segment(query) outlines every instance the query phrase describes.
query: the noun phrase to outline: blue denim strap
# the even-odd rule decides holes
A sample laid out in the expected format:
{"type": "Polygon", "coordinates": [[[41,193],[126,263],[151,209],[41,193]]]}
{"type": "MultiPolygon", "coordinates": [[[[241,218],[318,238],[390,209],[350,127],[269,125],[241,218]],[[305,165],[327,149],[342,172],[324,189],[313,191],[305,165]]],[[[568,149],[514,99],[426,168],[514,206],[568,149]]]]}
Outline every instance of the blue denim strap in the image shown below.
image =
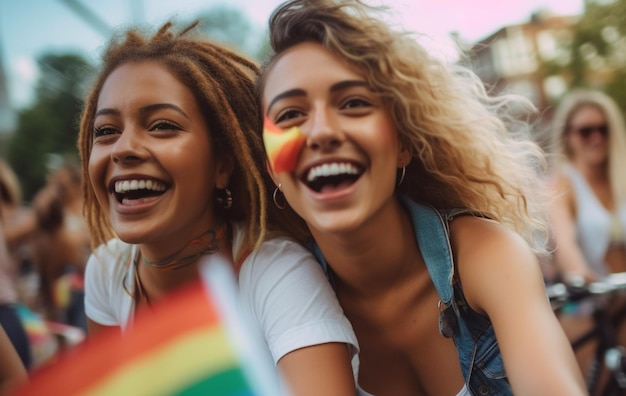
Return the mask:
{"type": "Polygon", "coordinates": [[[336,284],[335,279],[332,274],[332,271],[329,266],[321,250],[313,238],[310,238],[306,244],[307,249],[315,256],[318,262],[322,267],[326,276],[334,290],[336,290],[336,284]]]}
{"type": "MultiPolygon", "coordinates": [[[[480,216],[466,209],[455,209],[441,213],[432,207],[418,204],[403,195],[399,200],[409,213],[420,250],[433,283],[442,301],[445,305],[440,314],[440,333],[442,329],[442,321],[459,319],[452,327],[453,331],[449,334],[441,334],[447,337],[453,337],[458,352],[459,360],[467,388],[474,394],[497,395],[513,395],[507,379],[494,331],[489,319],[466,309],[462,315],[454,299],[454,289],[452,283],[454,272],[451,247],[448,236],[448,223],[454,216],[468,213],[480,216]]],[[[334,287],[332,272],[315,241],[311,239],[307,246],[319,261],[334,287]]],[[[462,298],[462,290],[457,290],[462,298]]]]}
{"type": "Polygon", "coordinates": [[[452,281],[453,273],[453,264],[451,250],[448,237],[447,223],[434,208],[418,204],[406,196],[401,196],[400,198],[403,205],[407,208],[411,218],[414,230],[420,250],[433,283],[439,294],[441,300],[447,305],[451,302],[453,295],[452,281]]]}
{"type": "MultiPolygon", "coordinates": [[[[437,290],[441,300],[448,306],[452,300],[453,296],[452,280],[453,274],[453,264],[448,236],[447,223],[434,208],[418,204],[408,197],[401,195],[400,200],[409,212],[419,247],[434,285],[437,290]]],[[[330,269],[319,247],[311,237],[306,246],[314,255],[322,267],[333,287],[335,286],[333,278],[329,270],[330,269]]]]}

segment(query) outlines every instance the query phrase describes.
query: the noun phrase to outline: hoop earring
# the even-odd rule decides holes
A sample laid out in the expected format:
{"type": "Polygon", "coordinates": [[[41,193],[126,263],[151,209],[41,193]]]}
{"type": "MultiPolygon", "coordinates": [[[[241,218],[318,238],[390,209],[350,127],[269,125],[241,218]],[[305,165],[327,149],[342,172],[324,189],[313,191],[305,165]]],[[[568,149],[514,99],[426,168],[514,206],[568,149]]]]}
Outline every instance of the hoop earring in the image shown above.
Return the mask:
{"type": "Polygon", "coordinates": [[[232,207],[233,200],[231,191],[227,188],[223,188],[225,189],[217,189],[216,192],[217,195],[216,200],[217,204],[224,209],[228,209],[232,207]]]}
{"type": "Polygon", "coordinates": [[[402,170],[401,174],[400,179],[397,183],[396,186],[400,186],[402,183],[405,177],[406,170],[406,166],[405,164],[402,168],[402,170]]]}
{"type": "Polygon", "coordinates": [[[277,208],[282,210],[286,208],[289,205],[286,203],[286,199],[284,197],[284,193],[283,196],[283,201],[285,201],[282,205],[280,204],[279,203],[277,199],[278,192],[280,192],[282,195],[282,190],[281,192],[280,188],[282,185],[280,182],[279,184],[275,189],[273,193],[273,201],[275,205],[277,208]]]}

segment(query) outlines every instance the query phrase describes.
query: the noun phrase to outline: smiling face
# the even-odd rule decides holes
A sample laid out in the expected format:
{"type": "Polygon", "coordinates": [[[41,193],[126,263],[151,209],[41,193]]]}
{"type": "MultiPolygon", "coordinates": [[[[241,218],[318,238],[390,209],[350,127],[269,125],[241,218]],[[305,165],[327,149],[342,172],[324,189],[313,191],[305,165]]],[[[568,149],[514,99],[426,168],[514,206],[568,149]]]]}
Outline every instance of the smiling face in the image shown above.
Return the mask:
{"type": "Polygon", "coordinates": [[[161,64],[152,60],[137,63],[125,63],[113,71],[105,81],[98,99],[93,131],[93,144],[89,159],[89,178],[99,204],[108,215],[114,231],[124,241],[150,247],[157,256],[170,254],[216,223],[212,197],[214,187],[223,188],[228,184],[229,170],[215,155],[209,135],[209,128],[191,91],[161,64]]]}
{"type": "Polygon", "coordinates": [[[582,166],[594,166],[606,164],[608,157],[608,129],[607,120],[603,112],[597,107],[590,105],[584,105],[578,108],[570,118],[565,138],[568,149],[574,162],[582,166]]]}
{"type": "Polygon", "coordinates": [[[390,204],[395,188],[397,168],[409,163],[409,153],[401,149],[393,121],[380,96],[369,87],[362,73],[320,45],[308,42],[293,47],[280,56],[266,76],[263,95],[263,112],[277,127],[286,130],[298,126],[306,140],[293,171],[280,173],[271,168],[275,182],[282,184],[281,188],[290,205],[307,223],[314,235],[318,232],[344,233],[352,231],[368,222],[390,204]]]}

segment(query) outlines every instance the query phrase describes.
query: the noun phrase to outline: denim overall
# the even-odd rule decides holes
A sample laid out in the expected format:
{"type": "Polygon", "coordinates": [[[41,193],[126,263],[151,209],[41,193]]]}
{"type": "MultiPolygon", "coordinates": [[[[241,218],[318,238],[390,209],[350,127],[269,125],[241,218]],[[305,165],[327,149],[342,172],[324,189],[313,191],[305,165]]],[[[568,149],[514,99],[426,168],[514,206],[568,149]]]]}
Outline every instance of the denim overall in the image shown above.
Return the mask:
{"type": "MultiPolygon", "coordinates": [[[[455,210],[440,212],[432,208],[415,203],[409,197],[401,197],[401,202],[410,214],[419,247],[434,285],[440,296],[440,307],[439,330],[444,337],[453,339],[457,349],[459,360],[466,385],[472,395],[513,395],[512,391],[506,377],[504,366],[492,325],[488,318],[472,310],[466,302],[459,283],[454,280],[454,267],[448,235],[449,230],[448,225],[455,215],[470,214],[468,210],[455,210]]],[[[324,269],[333,285],[332,274],[318,246],[313,240],[309,247],[324,269]]]]}

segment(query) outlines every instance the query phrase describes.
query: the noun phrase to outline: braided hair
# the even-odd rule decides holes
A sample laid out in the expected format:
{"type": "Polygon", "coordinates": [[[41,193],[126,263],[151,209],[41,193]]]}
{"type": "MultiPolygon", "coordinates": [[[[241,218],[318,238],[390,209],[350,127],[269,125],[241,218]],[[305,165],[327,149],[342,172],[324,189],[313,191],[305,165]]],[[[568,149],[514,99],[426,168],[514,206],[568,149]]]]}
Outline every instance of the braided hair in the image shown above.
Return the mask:
{"type": "Polygon", "coordinates": [[[216,152],[233,158],[234,168],[229,185],[233,198],[233,206],[221,214],[225,221],[243,221],[246,225],[246,232],[240,252],[256,247],[264,238],[266,231],[267,185],[271,185],[270,178],[259,171],[265,166],[265,156],[262,140],[257,131],[262,129],[262,118],[255,92],[255,82],[258,75],[258,68],[255,62],[227,48],[200,37],[195,37],[191,32],[199,22],[193,23],[176,35],[172,30],[173,23],[167,22],[153,35],[149,37],[137,28],[131,28],[120,36],[115,34],[106,47],[102,57],[102,66],[86,99],[81,117],[78,142],[83,176],[84,215],[89,228],[93,248],[115,236],[107,215],[97,203],[95,192],[89,182],[88,167],[93,141],[93,128],[98,98],[105,81],[112,72],[122,65],[130,62],[153,61],[161,63],[192,92],[207,122],[216,152]]]}

